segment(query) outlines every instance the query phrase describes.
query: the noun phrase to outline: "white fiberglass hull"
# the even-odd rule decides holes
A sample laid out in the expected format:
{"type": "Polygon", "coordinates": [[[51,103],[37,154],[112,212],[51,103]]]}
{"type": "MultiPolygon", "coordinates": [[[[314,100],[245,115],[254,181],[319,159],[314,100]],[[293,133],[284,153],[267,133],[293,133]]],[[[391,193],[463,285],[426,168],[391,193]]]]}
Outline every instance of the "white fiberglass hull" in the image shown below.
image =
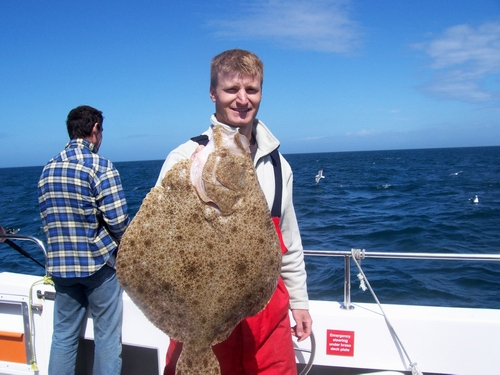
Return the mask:
{"type": "MultiPolygon", "coordinates": [[[[404,350],[423,373],[472,375],[500,373],[497,367],[497,347],[500,340],[500,310],[392,305],[383,305],[384,310],[402,344],[404,349],[397,345],[396,335],[392,335],[377,304],[353,304],[354,309],[342,309],[339,302],[311,301],[310,310],[313,318],[316,347],[313,367],[310,374],[338,373],[339,368],[350,368],[351,373],[362,373],[372,370],[408,371],[409,362],[403,352],[404,350]]],[[[32,374],[47,375],[47,370],[52,328],[53,302],[51,298],[52,286],[43,284],[40,277],[10,273],[0,273],[0,374],[32,374]]],[[[169,338],[151,324],[125,294],[124,299],[124,322],[123,326],[124,364],[122,374],[162,375],[165,355],[169,338]]],[[[93,329],[90,316],[84,331],[78,363],[79,374],[91,374],[93,329]]],[[[307,362],[310,354],[297,351],[298,362],[307,362]]],[[[310,339],[299,345],[309,350],[311,344],[310,339]]]]}

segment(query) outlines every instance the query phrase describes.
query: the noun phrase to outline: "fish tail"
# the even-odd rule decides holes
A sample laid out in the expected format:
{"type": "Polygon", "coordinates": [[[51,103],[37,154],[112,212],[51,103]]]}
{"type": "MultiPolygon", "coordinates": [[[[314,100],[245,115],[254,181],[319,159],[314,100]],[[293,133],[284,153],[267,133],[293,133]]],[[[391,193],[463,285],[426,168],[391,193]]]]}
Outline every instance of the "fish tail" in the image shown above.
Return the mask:
{"type": "Polygon", "coordinates": [[[184,342],[183,348],[176,366],[176,375],[221,375],[220,366],[218,360],[210,346],[207,350],[191,350],[184,342]]]}

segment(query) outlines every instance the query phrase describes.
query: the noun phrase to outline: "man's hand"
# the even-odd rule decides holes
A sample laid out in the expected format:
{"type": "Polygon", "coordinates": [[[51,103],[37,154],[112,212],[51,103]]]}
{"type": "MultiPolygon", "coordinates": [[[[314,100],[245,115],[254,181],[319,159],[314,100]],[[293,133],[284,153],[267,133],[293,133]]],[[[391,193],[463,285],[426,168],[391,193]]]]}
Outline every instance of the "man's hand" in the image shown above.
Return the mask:
{"type": "Polygon", "coordinates": [[[296,336],[299,342],[304,340],[309,337],[312,331],[312,319],[310,315],[308,310],[296,309],[292,309],[292,315],[295,322],[296,326],[292,328],[292,335],[296,336]]]}

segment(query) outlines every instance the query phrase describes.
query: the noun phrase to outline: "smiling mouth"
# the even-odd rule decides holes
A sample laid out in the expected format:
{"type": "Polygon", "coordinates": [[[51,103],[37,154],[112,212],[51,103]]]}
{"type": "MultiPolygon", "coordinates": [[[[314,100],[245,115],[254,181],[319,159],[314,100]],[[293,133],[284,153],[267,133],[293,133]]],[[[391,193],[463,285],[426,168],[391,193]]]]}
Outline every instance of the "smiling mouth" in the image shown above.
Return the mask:
{"type": "Polygon", "coordinates": [[[250,108],[234,108],[233,111],[240,113],[246,113],[250,111],[252,109],[250,108]]]}

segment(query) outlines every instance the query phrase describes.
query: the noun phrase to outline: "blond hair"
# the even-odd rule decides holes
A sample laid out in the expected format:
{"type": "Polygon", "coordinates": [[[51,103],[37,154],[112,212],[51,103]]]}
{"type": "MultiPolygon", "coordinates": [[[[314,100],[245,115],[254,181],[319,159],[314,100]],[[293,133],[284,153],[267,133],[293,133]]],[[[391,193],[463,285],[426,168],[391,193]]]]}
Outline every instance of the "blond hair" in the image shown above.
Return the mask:
{"type": "Polygon", "coordinates": [[[221,73],[238,74],[238,76],[245,76],[256,77],[260,75],[260,83],[263,84],[263,64],[259,57],[249,51],[238,49],[231,49],[223,52],[214,57],[211,62],[211,79],[210,84],[212,88],[216,88],[218,83],[218,74],[221,73]]]}

